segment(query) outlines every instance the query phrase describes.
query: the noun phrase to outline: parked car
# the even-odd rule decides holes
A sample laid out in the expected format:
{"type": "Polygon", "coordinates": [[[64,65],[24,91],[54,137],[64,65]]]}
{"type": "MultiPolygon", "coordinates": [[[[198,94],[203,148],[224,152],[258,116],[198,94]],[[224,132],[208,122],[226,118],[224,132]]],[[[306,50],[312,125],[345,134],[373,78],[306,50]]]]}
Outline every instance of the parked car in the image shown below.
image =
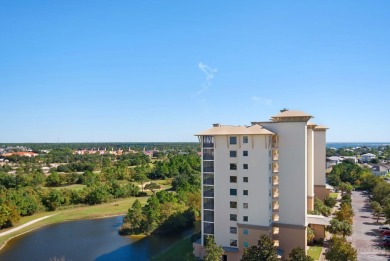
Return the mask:
{"type": "Polygon", "coordinates": [[[383,236],[382,239],[384,241],[390,241],[390,235],[386,235],[388,236],[383,236]]]}
{"type": "Polygon", "coordinates": [[[383,246],[386,247],[390,247],[390,241],[385,241],[384,243],[383,241],[383,246]]]}
{"type": "Polygon", "coordinates": [[[381,234],[382,238],[384,236],[390,235],[390,230],[386,230],[382,232],[381,234]]]}
{"type": "Polygon", "coordinates": [[[388,226],[380,226],[379,229],[380,232],[389,231],[390,231],[390,227],[388,226]]]}

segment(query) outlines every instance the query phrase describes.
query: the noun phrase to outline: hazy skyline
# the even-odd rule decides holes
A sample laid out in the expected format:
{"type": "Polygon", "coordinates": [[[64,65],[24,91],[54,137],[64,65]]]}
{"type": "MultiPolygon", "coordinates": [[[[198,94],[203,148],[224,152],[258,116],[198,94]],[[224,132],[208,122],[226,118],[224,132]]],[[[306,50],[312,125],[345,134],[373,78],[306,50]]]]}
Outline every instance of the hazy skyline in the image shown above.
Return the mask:
{"type": "Polygon", "coordinates": [[[304,111],[314,116],[313,123],[329,126],[327,142],[388,142],[390,125],[388,100],[390,95],[390,47],[389,21],[390,1],[365,2],[361,1],[250,1],[241,2],[207,1],[0,1],[0,93],[1,115],[0,142],[143,142],[198,141],[194,134],[215,124],[249,125],[251,121],[264,121],[284,108],[304,111]]]}

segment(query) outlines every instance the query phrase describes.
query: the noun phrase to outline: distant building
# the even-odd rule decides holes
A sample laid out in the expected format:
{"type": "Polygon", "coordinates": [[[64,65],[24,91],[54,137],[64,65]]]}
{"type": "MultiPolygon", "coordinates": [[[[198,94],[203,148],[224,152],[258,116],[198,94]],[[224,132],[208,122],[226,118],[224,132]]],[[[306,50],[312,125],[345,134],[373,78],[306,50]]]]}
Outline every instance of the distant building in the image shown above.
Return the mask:
{"type": "Polygon", "coordinates": [[[376,158],[376,155],[371,153],[368,153],[361,155],[360,160],[359,158],[360,162],[365,163],[367,163],[371,161],[371,160],[376,158]]]}
{"type": "Polygon", "coordinates": [[[382,164],[368,164],[370,165],[367,165],[371,167],[371,171],[373,175],[378,176],[384,176],[390,173],[390,167],[386,165],[382,164]]]}

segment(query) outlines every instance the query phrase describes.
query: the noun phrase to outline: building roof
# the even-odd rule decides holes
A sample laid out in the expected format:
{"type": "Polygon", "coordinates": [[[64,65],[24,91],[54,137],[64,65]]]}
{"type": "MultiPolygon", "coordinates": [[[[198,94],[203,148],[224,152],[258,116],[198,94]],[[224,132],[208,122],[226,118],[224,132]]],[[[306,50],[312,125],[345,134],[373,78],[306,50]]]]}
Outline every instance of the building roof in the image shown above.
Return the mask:
{"type": "Polygon", "coordinates": [[[215,124],[213,128],[208,129],[208,130],[197,133],[195,136],[201,136],[210,135],[214,136],[223,135],[233,135],[231,134],[238,135],[273,135],[274,133],[268,130],[257,124],[250,126],[235,126],[219,125],[215,124]]]}
{"type": "Polygon", "coordinates": [[[372,157],[376,157],[376,155],[371,153],[367,153],[360,156],[372,157]]]}
{"type": "Polygon", "coordinates": [[[315,127],[314,130],[319,131],[324,131],[328,129],[329,129],[329,128],[323,125],[319,125],[315,127]]]}
{"type": "Polygon", "coordinates": [[[329,160],[332,161],[343,161],[344,159],[344,158],[337,156],[331,156],[326,158],[329,160]]]}
{"type": "Polygon", "coordinates": [[[278,114],[271,117],[271,120],[275,122],[286,121],[307,121],[311,118],[313,118],[314,117],[302,111],[294,110],[287,110],[282,112],[281,112],[278,114]]]}
{"type": "Polygon", "coordinates": [[[308,224],[312,224],[319,225],[329,226],[331,218],[323,216],[324,215],[309,215],[308,213],[307,218],[308,224]]]}
{"type": "Polygon", "coordinates": [[[277,118],[294,117],[308,117],[312,118],[314,117],[302,111],[296,110],[287,110],[271,117],[272,118],[277,118]]]}

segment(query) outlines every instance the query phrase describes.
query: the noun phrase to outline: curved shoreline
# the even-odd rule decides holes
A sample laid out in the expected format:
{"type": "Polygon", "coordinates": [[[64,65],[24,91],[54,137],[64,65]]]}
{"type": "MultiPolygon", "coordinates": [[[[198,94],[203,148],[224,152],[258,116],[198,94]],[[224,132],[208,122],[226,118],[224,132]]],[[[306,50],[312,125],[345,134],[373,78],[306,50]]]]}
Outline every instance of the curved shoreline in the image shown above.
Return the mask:
{"type": "MultiPolygon", "coordinates": [[[[56,222],[50,223],[44,223],[34,228],[16,234],[5,240],[3,244],[1,245],[0,246],[0,251],[5,247],[10,240],[17,237],[33,231],[48,225],[56,224],[74,221],[87,220],[99,219],[115,217],[125,215],[123,214],[115,214],[111,215],[106,215],[91,217],[82,218],[74,219],[67,219],[56,222]]],[[[56,215],[63,214],[61,213],[56,213],[56,214],[45,216],[41,218],[36,219],[19,226],[4,232],[0,233],[0,237],[2,237],[15,232],[36,223],[56,215]]]]}

